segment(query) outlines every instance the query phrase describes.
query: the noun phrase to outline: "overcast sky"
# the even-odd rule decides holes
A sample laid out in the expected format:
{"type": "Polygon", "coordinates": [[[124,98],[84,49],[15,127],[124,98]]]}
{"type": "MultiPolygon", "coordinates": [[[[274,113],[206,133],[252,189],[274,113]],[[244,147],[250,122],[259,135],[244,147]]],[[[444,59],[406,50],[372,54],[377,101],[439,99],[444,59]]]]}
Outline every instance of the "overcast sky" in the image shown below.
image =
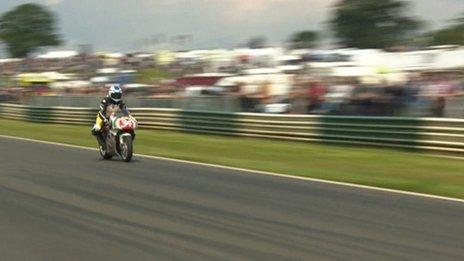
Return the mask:
{"type": "MultiPolygon", "coordinates": [[[[263,35],[272,43],[280,43],[289,37],[292,32],[306,29],[323,31],[326,27],[326,21],[330,18],[331,6],[338,0],[131,0],[40,0],[34,1],[12,0],[0,0],[0,12],[4,12],[19,4],[30,2],[36,2],[48,5],[58,15],[60,31],[69,46],[75,46],[79,44],[91,44],[94,51],[127,51],[143,48],[141,40],[156,35],[164,35],[169,38],[175,35],[189,34],[193,36],[193,41],[188,47],[201,48],[224,47],[231,47],[244,42],[252,36],[263,35]]],[[[431,28],[437,28],[445,25],[448,20],[464,12],[464,0],[411,0],[411,15],[428,21],[431,28]]]]}

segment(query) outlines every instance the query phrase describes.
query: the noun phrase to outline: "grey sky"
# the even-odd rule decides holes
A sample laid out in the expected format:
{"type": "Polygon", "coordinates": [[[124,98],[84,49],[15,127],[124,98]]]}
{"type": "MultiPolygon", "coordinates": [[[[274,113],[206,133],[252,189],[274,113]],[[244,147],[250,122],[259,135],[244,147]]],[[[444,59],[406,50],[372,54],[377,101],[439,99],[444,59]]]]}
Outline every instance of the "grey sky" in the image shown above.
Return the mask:
{"type": "MultiPolygon", "coordinates": [[[[266,36],[271,43],[279,43],[288,38],[291,33],[300,30],[309,29],[322,31],[326,27],[325,23],[330,17],[331,7],[338,0],[130,0],[40,0],[34,1],[12,0],[0,0],[0,12],[4,12],[19,4],[29,2],[37,2],[48,5],[58,16],[60,23],[60,31],[70,47],[79,44],[92,44],[94,49],[98,51],[126,51],[141,48],[140,40],[155,35],[163,34],[168,38],[175,35],[189,34],[193,35],[193,41],[188,47],[204,48],[217,47],[230,47],[246,41],[250,36],[261,35],[266,36]]],[[[429,22],[433,29],[444,25],[446,21],[464,12],[464,0],[411,0],[412,5],[411,14],[429,22]]]]}

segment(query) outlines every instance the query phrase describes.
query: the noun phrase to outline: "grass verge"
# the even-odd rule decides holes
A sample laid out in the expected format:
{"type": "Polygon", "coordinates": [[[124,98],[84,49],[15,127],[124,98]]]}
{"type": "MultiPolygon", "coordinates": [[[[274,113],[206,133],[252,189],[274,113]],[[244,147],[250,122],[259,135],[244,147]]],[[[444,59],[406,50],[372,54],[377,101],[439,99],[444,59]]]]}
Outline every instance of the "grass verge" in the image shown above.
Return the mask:
{"type": "MultiPolygon", "coordinates": [[[[246,138],[191,134],[167,131],[145,130],[139,130],[135,146],[136,153],[244,168],[308,177],[366,185],[459,198],[464,198],[464,160],[460,159],[433,157],[424,154],[385,149],[324,145],[299,142],[292,142],[246,138]]],[[[32,123],[0,119],[0,124],[9,128],[0,128],[0,134],[91,147],[95,147],[96,142],[90,134],[90,127],[32,123]]]]}

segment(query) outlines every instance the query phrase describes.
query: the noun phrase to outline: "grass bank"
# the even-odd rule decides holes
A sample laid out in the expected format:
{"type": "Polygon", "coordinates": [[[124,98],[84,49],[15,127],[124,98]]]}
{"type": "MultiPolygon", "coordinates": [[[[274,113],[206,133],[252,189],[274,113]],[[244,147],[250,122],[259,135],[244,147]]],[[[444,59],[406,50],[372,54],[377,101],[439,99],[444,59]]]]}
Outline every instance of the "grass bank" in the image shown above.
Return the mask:
{"type": "MultiPolygon", "coordinates": [[[[431,157],[423,154],[384,149],[321,145],[308,143],[267,140],[248,138],[241,138],[207,135],[201,135],[167,131],[139,130],[135,146],[136,153],[173,158],[281,173],[330,180],[423,193],[460,198],[464,198],[464,160],[458,159],[431,157]]],[[[90,127],[31,123],[0,119],[1,126],[9,126],[0,129],[1,134],[85,146],[94,147],[96,142],[90,134],[90,127]]]]}

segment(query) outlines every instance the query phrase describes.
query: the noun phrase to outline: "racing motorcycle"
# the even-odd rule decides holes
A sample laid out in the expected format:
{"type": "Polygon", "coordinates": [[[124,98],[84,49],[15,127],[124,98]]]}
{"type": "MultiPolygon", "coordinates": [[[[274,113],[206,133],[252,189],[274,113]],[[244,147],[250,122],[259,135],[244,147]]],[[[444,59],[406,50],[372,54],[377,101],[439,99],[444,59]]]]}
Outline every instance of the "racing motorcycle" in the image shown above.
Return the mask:
{"type": "Polygon", "coordinates": [[[115,156],[118,156],[127,162],[131,161],[133,153],[133,143],[135,136],[135,130],[138,124],[136,120],[131,116],[124,116],[118,117],[111,115],[109,123],[103,127],[103,144],[100,144],[99,148],[99,152],[103,159],[108,160],[115,156]]]}

